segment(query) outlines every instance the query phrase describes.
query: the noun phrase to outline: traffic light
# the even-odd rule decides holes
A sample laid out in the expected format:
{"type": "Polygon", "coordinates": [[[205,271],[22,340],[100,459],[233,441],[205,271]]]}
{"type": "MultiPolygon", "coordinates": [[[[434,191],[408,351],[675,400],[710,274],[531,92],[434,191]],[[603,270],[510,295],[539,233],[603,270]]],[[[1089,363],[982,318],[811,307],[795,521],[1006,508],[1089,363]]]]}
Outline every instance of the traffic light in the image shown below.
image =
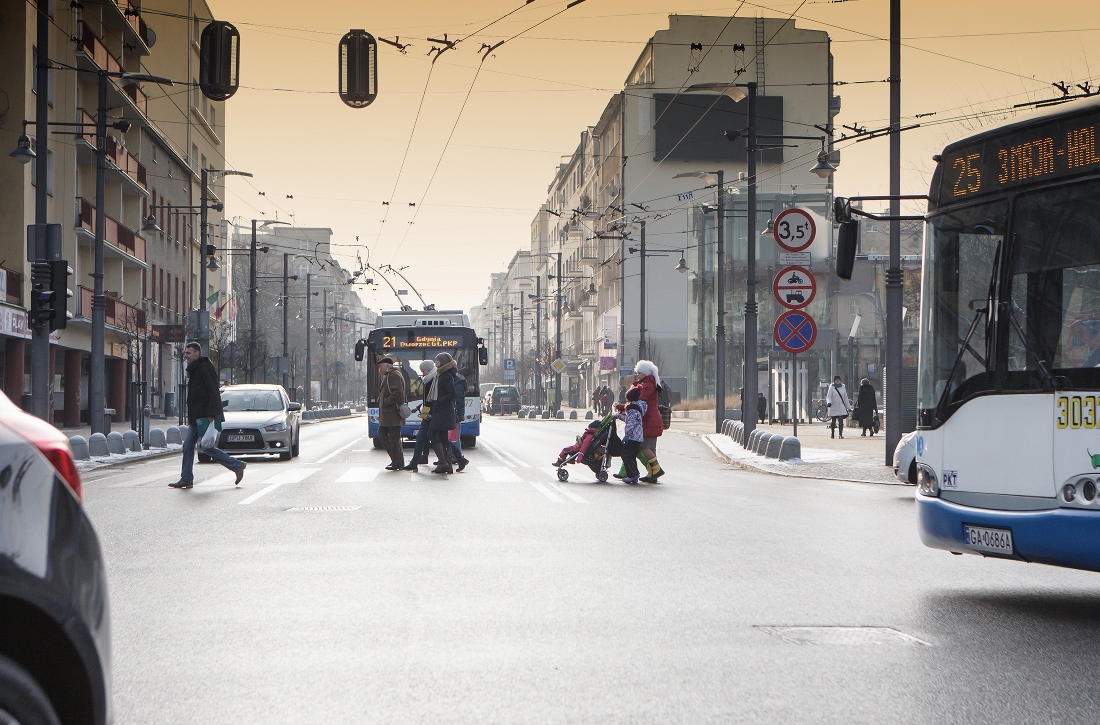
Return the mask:
{"type": "Polygon", "coordinates": [[[50,306],[52,314],[49,320],[51,330],[65,329],[70,315],[68,309],[68,300],[73,297],[73,293],[68,284],[73,271],[66,260],[53,260],[48,262],[50,269],[50,279],[51,295],[50,306]]]}
{"type": "Polygon", "coordinates": [[[200,38],[200,58],[199,83],[202,94],[211,100],[224,101],[234,95],[238,88],[239,78],[239,51],[240,33],[232,24],[225,21],[212,21],[204,29],[200,38]]]}
{"type": "Polygon", "coordinates": [[[338,73],[339,96],[344,103],[353,108],[362,108],[371,104],[377,96],[377,41],[371,34],[361,29],[353,29],[344,35],[339,44],[338,73]]]}

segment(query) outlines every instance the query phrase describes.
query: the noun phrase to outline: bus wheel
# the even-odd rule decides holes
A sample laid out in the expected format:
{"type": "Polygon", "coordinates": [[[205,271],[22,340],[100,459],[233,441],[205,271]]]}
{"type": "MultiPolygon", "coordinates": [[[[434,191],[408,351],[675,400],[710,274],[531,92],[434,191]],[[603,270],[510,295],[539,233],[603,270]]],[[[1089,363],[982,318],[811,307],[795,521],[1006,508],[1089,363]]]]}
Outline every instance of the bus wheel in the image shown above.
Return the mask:
{"type": "Polygon", "coordinates": [[[374,448],[381,449],[384,447],[379,437],[377,436],[372,439],[374,448]]]}
{"type": "Polygon", "coordinates": [[[461,438],[461,445],[463,449],[471,449],[476,447],[477,440],[477,436],[467,435],[463,435],[461,438]]]}

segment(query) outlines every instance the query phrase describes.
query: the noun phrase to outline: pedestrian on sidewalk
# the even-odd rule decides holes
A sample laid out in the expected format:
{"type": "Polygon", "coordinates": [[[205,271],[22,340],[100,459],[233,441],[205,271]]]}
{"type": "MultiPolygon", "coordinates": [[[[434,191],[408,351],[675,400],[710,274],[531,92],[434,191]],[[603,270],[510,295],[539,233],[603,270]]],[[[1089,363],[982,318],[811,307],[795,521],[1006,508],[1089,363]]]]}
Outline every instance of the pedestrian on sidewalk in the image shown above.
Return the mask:
{"type": "Polygon", "coordinates": [[[868,430],[873,438],[875,431],[875,419],[877,415],[877,403],[875,390],[867,378],[863,378],[859,389],[857,401],[858,418],[861,429],[861,437],[868,435],[868,430]]]}
{"type": "Polygon", "coordinates": [[[757,410],[758,417],[761,424],[765,423],[768,409],[767,399],[762,392],[758,393],[757,410]]]}
{"type": "Polygon", "coordinates": [[[399,412],[400,406],[406,402],[406,390],[404,378],[398,370],[394,368],[394,360],[390,357],[382,357],[378,362],[378,370],[381,378],[377,398],[379,403],[378,436],[384,448],[390,456],[390,464],[384,468],[390,471],[398,471],[405,467],[402,446],[401,430],[404,421],[399,412]]]}
{"type": "MultiPolygon", "coordinates": [[[[202,355],[200,344],[193,341],[187,343],[184,349],[184,358],[187,363],[188,388],[186,400],[189,426],[188,436],[183,445],[181,478],[168,486],[187,490],[193,487],[193,468],[196,445],[211,424],[220,430],[224,416],[217,373],[209,359],[202,355]]],[[[203,454],[236,473],[235,486],[241,482],[247,464],[232,457],[215,447],[203,450],[203,454]]]]}
{"type": "Polygon", "coordinates": [[[644,441],[644,418],[648,407],[645,401],[641,400],[641,388],[633,387],[625,393],[627,404],[618,404],[616,418],[625,422],[625,427],[621,449],[621,457],[626,470],[622,480],[626,484],[636,484],[641,480],[637,463],[640,451],[644,441]]]}
{"type": "Polygon", "coordinates": [[[455,363],[450,354],[440,353],[435,357],[436,377],[429,390],[427,402],[431,405],[430,425],[431,435],[431,445],[440,463],[430,472],[440,474],[449,474],[454,473],[450,442],[447,434],[456,427],[455,396],[455,363]]]}
{"type": "Polygon", "coordinates": [[[427,400],[427,394],[436,375],[435,363],[430,360],[424,360],[419,365],[421,376],[419,381],[422,392],[422,401],[419,411],[421,421],[417,434],[412,458],[409,464],[403,468],[407,471],[418,472],[418,465],[428,463],[427,452],[430,436],[430,406],[427,400]]]}
{"type": "Polygon", "coordinates": [[[840,376],[836,375],[828,390],[826,400],[830,422],[831,438],[835,438],[839,427],[839,437],[843,439],[844,420],[849,416],[851,409],[851,403],[840,376]]]}

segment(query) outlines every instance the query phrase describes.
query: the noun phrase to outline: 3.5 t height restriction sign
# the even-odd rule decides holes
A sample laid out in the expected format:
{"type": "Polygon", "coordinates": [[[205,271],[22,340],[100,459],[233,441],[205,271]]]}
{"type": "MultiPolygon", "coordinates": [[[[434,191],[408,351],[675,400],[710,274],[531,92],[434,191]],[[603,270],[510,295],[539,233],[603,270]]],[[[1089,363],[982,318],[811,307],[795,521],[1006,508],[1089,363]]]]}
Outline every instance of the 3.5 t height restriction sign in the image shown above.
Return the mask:
{"type": "Polygon", "coordinates": [[[817,331],[816,325],[811,315],[799,310],[788,310],[777,318],[774,328],[774,338],[777,345],[785,351],[796,354],[808,351],[813,345],[816,339],[817,331]]]}

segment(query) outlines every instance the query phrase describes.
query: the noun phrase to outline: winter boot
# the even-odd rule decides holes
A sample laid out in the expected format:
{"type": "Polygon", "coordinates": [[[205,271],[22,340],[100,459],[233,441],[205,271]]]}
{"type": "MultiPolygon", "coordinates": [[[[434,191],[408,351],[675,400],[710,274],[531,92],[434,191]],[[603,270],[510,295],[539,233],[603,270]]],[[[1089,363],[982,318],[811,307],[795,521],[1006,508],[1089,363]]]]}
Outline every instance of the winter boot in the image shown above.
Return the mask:
{"type": "Polygon", "coordinates": [[[437,474],[453,474],[454,472],[449,456],[449,446],[445,446],[439,443],[433,443],[432,447],[439,461],[437,465],[431,472],[437,474]]]}

